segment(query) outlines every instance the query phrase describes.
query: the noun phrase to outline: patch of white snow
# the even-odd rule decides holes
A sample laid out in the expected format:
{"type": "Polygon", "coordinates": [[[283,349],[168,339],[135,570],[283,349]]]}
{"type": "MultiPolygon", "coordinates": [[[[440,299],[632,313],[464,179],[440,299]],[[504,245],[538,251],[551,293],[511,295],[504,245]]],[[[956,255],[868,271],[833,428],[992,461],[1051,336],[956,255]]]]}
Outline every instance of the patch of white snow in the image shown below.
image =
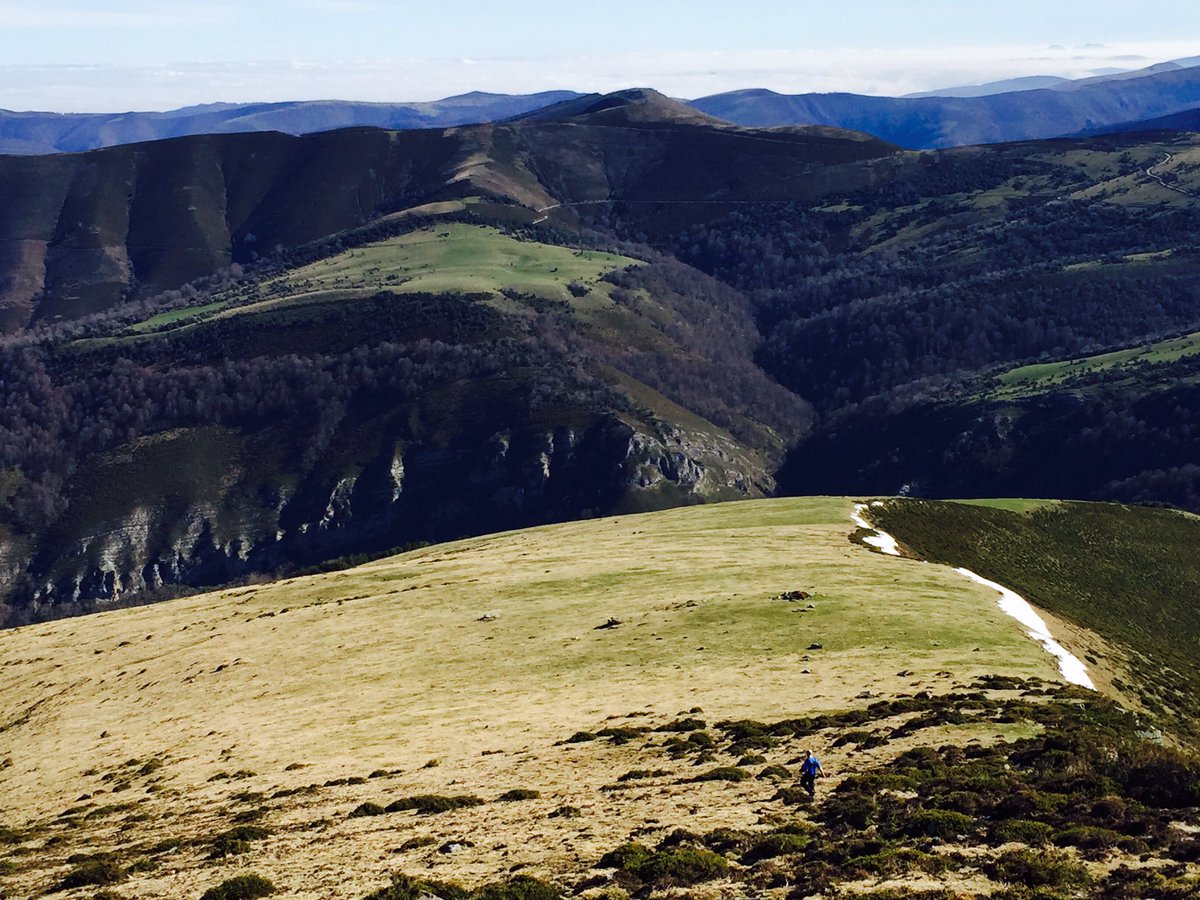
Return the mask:
{"type": "Polygon", "coordinates": [[[1067,650],[1053,638],[1045,622],[1034,608],[1023,598],[1010,589],[989,580],[965,568],[957,568],[958,573],[984,586],[991,588],[1000,594],[999,605],[1003,612],[1019,621],[1027,630],[1028,635],[1042,644],[1044,648],[1058,659],[1061,674],[1067,682],[1095,690],[1095,686],[1087,672],[1085,664],[1067,650]]]}
{"type": "Polygon", "coordinates": [[[873,534],[863,538],[863,542],[877,549],[884,554],[901,557],[898,544],[895,538],[885,532],[879,530],[872,525],[864,518],[863,514],[866,508],[866,504],[857,504],[852,515],[852,521],[862,529],[874,532],[873,534]]]}

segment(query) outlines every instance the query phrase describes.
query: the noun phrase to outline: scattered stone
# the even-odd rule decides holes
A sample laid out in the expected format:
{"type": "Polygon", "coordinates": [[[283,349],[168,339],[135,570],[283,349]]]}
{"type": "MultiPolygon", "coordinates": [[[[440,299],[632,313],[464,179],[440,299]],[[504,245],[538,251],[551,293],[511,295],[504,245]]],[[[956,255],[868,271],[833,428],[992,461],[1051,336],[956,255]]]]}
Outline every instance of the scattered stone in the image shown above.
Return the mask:
{"type": "Polygon", "coordinates": [[[814,642],[806,649],[811,650],[819,650],[823,649],[823,644],[816,642],[814,642]]]}
{"type": "Polygon", "coordinates": [[[796,602],[809,600],[812,595],[806,591],[798,590],[796,591],[788,591],[780,594],[777,598],[788,602],[796,602]]]}
{"type": "Polygon", "coordinates": [[[491,622],[497,620],[498,616],[494,613],[486,613],[480,617],[475,621],[479,622],[491,622]]]}
{"type": "Polygon", "coordinates": [[[611,617],[603,624],[598,626],[593,630],[604,630],[613,629],[623,624],[621,620],[611,617]]]}
{"type": "Polygon", "coordinates": [[[475,846],[474,843],[467,840],[460,840],[458,841],[451,841],[444,844],[437,849],[440,854],[449,855],[475,846]]]}
{"type": "Polygon", "coordinates": [[[897,673],[896,672],[896,677],[909,677],[913,675],[912,671],[905,669],[897,673]]]}

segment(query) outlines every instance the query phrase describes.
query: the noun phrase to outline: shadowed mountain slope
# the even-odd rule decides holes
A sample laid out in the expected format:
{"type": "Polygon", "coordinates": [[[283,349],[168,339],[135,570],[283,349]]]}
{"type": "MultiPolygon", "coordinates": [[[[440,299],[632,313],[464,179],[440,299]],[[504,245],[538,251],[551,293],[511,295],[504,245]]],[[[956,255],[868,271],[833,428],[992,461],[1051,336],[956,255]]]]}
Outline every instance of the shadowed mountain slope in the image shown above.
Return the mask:
{"type": "Polygon", "coordinates": [[[311,242],[421,204],[481,195],[533,210],[581,202],[624,200],[742,201],[810,198],[846,179],[865,185],[874,175],[843,164],[890,156],[894,148],[872,139],[833,133],[764,133],[694,124],[699,115],[650,91],[567,106],[545,121],[455,129],[399,132],[353,129],[295,138],[277,134],[208,136],[118,147],[80,155],[0,158],[0,330],[13,331],[32,321],[78,317],[102,311],[123,297],[147,297],[220,271],[311,242]]]}
{"type": "Polygon", "coordinates": [[[1088,130],[1085,134],[1121,134],[1178,131],[1193,132],[1200,131],[1200,107],[1157,118],[1122,123],[1101,128],[1088,130]]]}

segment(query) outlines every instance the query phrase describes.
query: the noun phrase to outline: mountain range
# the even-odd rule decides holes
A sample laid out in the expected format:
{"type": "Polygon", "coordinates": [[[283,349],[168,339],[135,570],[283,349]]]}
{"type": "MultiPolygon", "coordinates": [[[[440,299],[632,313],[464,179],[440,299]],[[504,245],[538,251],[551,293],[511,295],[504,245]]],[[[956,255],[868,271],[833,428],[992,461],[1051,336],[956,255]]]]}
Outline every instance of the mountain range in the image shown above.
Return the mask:
{"type": "Polygon", "coordinates": [[[0,110],[0,154],[37,154],[78,152],[109,146],[190,135],[270,131],[292,134],[312,133],[346,127],[367,126],[395,129],[438,128],[504,119],[578,95],[570,91],[553,91],[519,96],[474,92],[431,102],[403,103],[371,103],[336,101],[313,101],[243,104],[216,103],[162,112],[129,112],[114,114],[65,114],[42,112],[19,112],[0,110]]]}
{"type": "Polygon", "coordinates": [[[913,98],[872,97],[849,94],[807,94],[788,96],[765,90],[736,91],[693,101],[696,108],[727,121],[745,126],[766,127],[797,124],[823,124],[864,131],[911,150],[1053,138],[1108,126],[1180,113],[1200,106],[1200,68],[1185,67],[1136,78],[1103,79],[1034,90],[1019,90],[974,97],[932,96],[913,98]]]}
{"type": "MultiPolygon", "coordinates": [[[[918,149],[1046,138],[1132,127],[1142,120],[1156,120],[1200,107],[1200,57],[1189,57],[1131,71],[1075,79],[1033,76],[980,85],[943,89],[896,98],[847,94],[782,95],[762,88],[741,90],[688,101],[699,112],[732,124],[754,127],[822,125],[868,132],[905,148],[918,149]]],[[[359,126],[393,129],[442,128],[518,118],[540,110],[553,117],[555,104],[582,99],[585,105],[602,98],[562,90],[519,96],[475,92],[431,102],[389,104],[330,101],[208,105],[163,112],[130,112],[115,114],[70,114],[0,111],[0,154],[38,154],[78,152],[110,146],[190,135],[274,131],[295,135],[359,126]]]]}

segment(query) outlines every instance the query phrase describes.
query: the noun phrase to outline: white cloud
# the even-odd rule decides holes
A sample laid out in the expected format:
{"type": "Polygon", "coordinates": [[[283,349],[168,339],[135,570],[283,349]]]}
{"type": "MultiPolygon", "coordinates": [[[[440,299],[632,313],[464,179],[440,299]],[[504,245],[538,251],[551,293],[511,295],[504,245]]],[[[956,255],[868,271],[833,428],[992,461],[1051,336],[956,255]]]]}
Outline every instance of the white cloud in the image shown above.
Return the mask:
{"type": "Polygon", "coordinates": [[[191,63],[156,66],[0,66],[0,108],[69,111],[108,111],[128,109],[164,109],[216,101],[235,102],[330,99],[388,102],[430,100],[477,89],[518,94],[554,89],[604,92],[634,86],[651,86],[675,97],[696,97],[745,87],[765,87],[784,93],[847,91],[857,93],[893,95],[1028,75],[1085,77],[1103,69],[1136,67],[1196,54],[1195,41],[1088,48],[1029,47],[917,49],[863,49],[718,53],[673,53],[600,57],[549,57],[538,59],[426,59],[191,63]]]}

